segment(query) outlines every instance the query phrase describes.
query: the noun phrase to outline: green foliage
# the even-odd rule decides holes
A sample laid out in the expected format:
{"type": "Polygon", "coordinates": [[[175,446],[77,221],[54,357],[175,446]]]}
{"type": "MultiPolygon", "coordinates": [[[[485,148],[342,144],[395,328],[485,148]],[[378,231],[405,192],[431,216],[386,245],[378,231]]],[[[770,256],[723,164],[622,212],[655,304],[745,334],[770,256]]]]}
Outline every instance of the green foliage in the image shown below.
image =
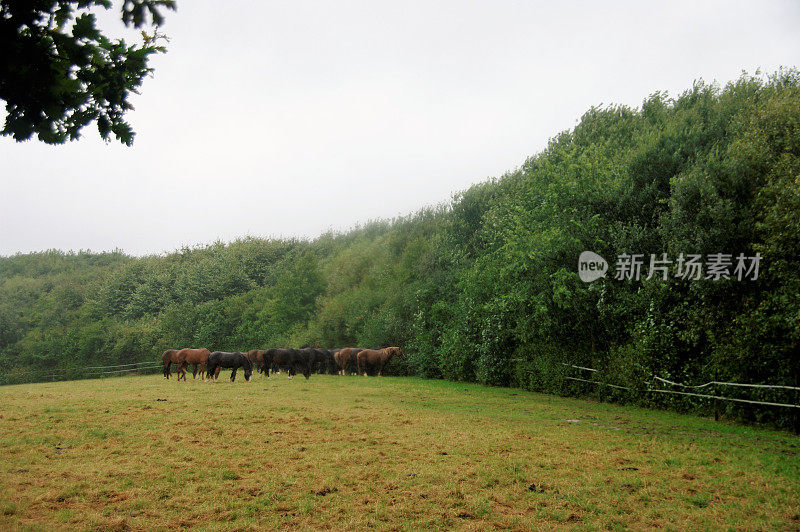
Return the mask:
{"type": "MultiPolygon", "coordinates": [[[[111,362],[151,360],[169,346],[240,350],[278,346],[318,345],[331,347],[400,345],[409,359],[393,361],[389,371],[496,385],[514,385],[550,393],[595,395],[600,398],[688,410],[708,410],[708,402],[622,391],[566,379],[578,375],[567,364],[597,368],[599,381],[643,390],[653,376],[693,383],[721,380],[800,385],[800,179],[800,77],[792,69],[767,78],[745,76],[723,88],[699,82],[675,99],[658,92],[645,100],[640,110],[614,106],[590,109],[572,131],[563,132],[516,170],[455,195],[448,205],[425,209],[404,218],[369,223],[342,234],[328,233],[311,242],[248,239],[135,260],[120,253],[102,254],[49,252],[0,258],[0,366],[7,368],[70,366],[88,361],[111,362]],[[763,258],[758,281],[688,281],[674,278],[621,282],[608,277],[586,285],[576,274],[577,257],[586,249],[612,260],[621,253],[659,254],[760,253],[763,258]]],[[[787,425],[792,420],[780,410],[758,411],[729,407],[729,415],[787,425]]],[[[764,395],[770,401],[796,401],[796,397],[764,395]]]]}
{"type": "MultiPolygon", "coordinates": [[[[27,140],[35,134],[41,141],[51,144],[59,144],[79,138],[82,127],[95,121],[102,138],[108,140],[111,134],[126,145],[132,145],[134,132],[123,117],[132,107],[128,100],[130,93],[136,93],[145,77],[153,71],[147,64],[151,55],[166,51],[155,42],[160,38],[156,29],[152,35],[144,34],[142,44],[127,45],[123,39],[112,41],[97,28],[92,8],[111,9],[111,0],[29,0],[25,1],[1,0],[0,5],[0,47],[3,51],[3,59],[0,63],[0,98],[6,102],[7,118],[1,134],[11,136],[18,141],[27,140]]],[[[151,24],[157,28],[164,20],[159,8],[175,9],[175,0],[125,0],[122,4],[122,20],[128,26],[139,28],[145,24],[148,12],[151,24]]]]}

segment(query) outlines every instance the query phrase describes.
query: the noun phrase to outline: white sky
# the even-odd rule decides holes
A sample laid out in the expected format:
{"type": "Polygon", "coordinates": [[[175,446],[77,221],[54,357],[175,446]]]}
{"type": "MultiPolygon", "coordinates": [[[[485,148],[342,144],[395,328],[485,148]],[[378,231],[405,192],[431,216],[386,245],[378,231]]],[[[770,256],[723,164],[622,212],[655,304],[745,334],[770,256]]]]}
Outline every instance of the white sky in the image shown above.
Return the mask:
{"type": "MultiPolygon", "coordinates": [[[[231,2],[179,0],[177,13],[167,12],[168,53],[153,60],[155,76],[146,80],[128,118],[137,133],[133,148],[101,141],[93,123],[78,141],[55,147],[32,141],[19,144],[7,137],[0,138],[0,255],[54,248],[104,250],[119,248],[134,254],[160,253],[181,247],[244,236],[316,236],[329,229],[346,229],[359,222],[411,213],[420,207],[448,200],[454,192],[514,168],[546,146],[547,139],[572,126],[590,106],[617,102],[637,107],[652,92],[665,89],[675,96],[700,78],[724,83],[759,68],[766,72],[800,63],[800,2],[533,2],[529,1],[377,2],[231,2]]],[[[103,19],[103,29],[117,35],[117,8],[103,19]]]]}

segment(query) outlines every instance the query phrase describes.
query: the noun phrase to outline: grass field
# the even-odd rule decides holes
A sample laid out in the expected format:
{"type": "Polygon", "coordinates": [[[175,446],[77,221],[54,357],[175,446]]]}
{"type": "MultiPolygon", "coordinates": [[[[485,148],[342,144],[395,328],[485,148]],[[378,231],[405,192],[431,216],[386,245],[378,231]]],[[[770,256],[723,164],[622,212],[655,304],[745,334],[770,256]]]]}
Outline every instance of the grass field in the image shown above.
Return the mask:
{"type": "Polygon", "coordinates": [[[258,529],[279,527],[351,529],[490,528],[697,528],[800,529],[800,438],[787,434],[674,414],[460,383],[403,378],[313,376],[311,380],[257,377],[252,382],[180,383],[156,375],[0,387],[0,529],[144,529],[201,526],[213,529],[258,529]]]}

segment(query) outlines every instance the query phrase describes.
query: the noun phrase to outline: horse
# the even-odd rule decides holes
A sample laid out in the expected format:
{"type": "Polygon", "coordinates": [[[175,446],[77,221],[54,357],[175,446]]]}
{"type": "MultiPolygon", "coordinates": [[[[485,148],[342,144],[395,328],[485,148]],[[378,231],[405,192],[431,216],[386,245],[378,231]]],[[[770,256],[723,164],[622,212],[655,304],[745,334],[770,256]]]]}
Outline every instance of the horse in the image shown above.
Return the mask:
{"type": "Polygon", "coordinates": [[[318,373],[318,368],[319,362],[323,357],[324,355],[319,349],[310,347],[306,347],[297,350],[300,355],[303,359],[303,363],[307,362],[310,368],[310,373],[318,373]]]}
{"type": "Polygon", "coordinates": [[[169,379],[171,375],[170,367],[173,362],[179,364],[180,361],[177,355],[180,350],[174,349],[169,349],[164,351],[162,355],[163,370],[164,378],[169,379]]]}
{"type": "Polygon", "coordinates": [[[216,381],[221,368],[229,368],[233,370],[230,378],[231,382],[235,382],[236,375],[238,368],[243,367],[245,380],[249,383],[252,373],[252,364],[245,354],[238,352],[225,352],[215,351],[208,356],[207,363],[207,372],[210,379],[216,381]]]}
{"type": "Polygon", "coordinates": [[[367,376],[367,366],[378,367],[378,376],[380,377],[383,369],[393,356],[397,356],[401,358],[406,358],[399,347],[388,347],[378,350],[369,349],[361,350],[357,355],[358,373],[367,376]]]}
{"type": "Polygon", "coordinates": [[[319,372],[328,374],[333,375],[337,374],[337,364],[335,360],[335,354],[340,350],[336,349],[317,349],[322,354],[321,358],[318,362],[320,363],[319,372]]]}
{"type": "Polygon", "coordinates": [[[334,353],[334,359],[341,368],[340,375],[347,375],[347,365],[356,366],[358,353],[364,349],[360,348],[344,348],[334,353]]]}
{"type": "Polygon", "coordinates": [[[278,348],[273,348],[266,350],[262,364],[263,371],[267,372],[271,369],[276,370],[287,369],[288,377],[292,378],[299,368],[307,380],[310,376],[315,358],[314,354],[304,349],[278,348]]]}
{"type": "Polygon", "coordinates": [[[266,350],[250,350],[245,354],[253,366],[260,372],[262,371],[263,361],[266,350]]]}
{"type": "Polygon", "coordinates": [[[204,348],[196,349],[190,349],[182,349],[177,353],[180,363],[179,370],[181,374],[178,378],[180,381],[181,375],[186,381],[185,368],[190,364],[194,365],[193,378],[196,378],[199,366],[201,378],[204,378],[204,373],[206,373],[206,364],[210,353],[208,349],[204,348]]]}

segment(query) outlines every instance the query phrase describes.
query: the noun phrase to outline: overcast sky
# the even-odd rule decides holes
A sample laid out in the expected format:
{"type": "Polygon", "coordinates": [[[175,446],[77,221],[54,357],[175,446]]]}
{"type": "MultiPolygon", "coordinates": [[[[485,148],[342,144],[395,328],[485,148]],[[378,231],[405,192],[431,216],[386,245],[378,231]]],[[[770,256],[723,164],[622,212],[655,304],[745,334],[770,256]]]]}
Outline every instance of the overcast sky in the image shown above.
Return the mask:
{"type": "MultiPolygon", "coordinates": [[[[452,193],[515,168],[546,146],[547,139],[572,126],[590,106],[617,103],[636,106],[657,89],[677,95],[699,78],[724,83],[759,68],[767,72],[800,63],[800,3],[796,2],[525,2],[374,2],[222,2],[178,0],[178,12],[167,14],[168,53],[153,60],[155,76],[146,80],[128,118],[137,134],[133,147],[103,142],[92,124],[79,141],[57,146],[0,138],[0,255],[54,248],[98,251],[119,248],[138,256],[240,237],[310,237],[377,218],[389,218],[450,199],[452,193]]],[[[107,33],[119,35],[116,9],[102,21],[107,33]]]]}

